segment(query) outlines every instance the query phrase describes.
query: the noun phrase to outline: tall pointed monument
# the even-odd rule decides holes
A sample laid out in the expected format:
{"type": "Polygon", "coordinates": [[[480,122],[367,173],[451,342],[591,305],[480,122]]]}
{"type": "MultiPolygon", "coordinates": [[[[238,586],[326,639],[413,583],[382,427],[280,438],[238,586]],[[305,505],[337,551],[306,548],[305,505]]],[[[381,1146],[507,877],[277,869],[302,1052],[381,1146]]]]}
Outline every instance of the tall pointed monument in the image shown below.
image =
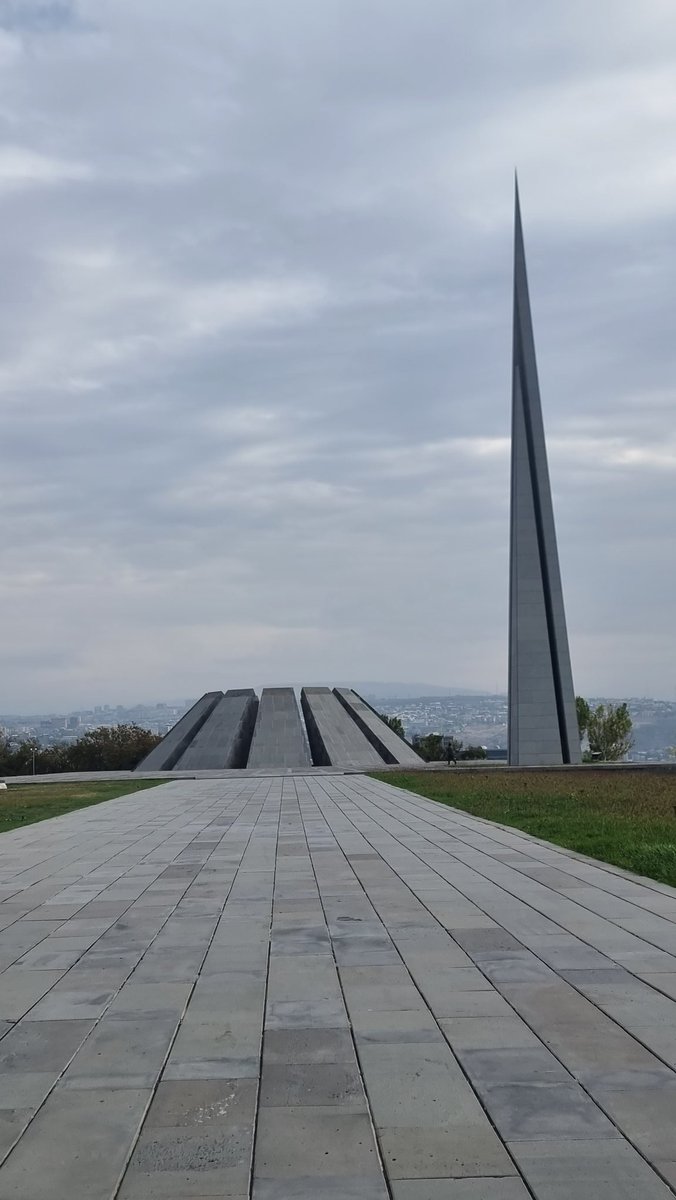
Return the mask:
{"type": "Polygon", "coordinates": [[[581,762],[581,755],[545,443],[529,297],[518,188],[518,183],[515,189],[515,225],[510,556],[509,715],[509,765],[550,765],[581,762]]]}

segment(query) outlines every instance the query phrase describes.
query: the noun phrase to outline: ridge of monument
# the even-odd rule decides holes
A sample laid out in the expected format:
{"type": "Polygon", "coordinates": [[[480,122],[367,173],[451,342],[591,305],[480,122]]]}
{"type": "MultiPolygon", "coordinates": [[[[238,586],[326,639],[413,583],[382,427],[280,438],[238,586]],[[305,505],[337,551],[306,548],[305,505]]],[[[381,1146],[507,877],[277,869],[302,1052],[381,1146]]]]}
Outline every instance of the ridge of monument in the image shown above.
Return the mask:
{"type": "Polygon", "coordinates": [[[552,765],[581,762],[581,754],[554,519],[532,323],[518,187],[515,180],[515,206],[510,549],[509,646],[509,674],[508,693],[510,765],[552,765]]]}

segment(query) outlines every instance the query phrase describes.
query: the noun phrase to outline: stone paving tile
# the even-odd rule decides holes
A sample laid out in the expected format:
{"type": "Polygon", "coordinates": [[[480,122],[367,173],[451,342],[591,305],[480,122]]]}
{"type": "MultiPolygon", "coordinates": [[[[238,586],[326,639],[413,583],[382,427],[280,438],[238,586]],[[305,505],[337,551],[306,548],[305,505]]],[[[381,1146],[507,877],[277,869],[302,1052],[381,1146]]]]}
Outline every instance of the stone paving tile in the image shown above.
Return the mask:
{"type": "Polygon", "coordinates": [[[542,1045],[540,1040],[525,1023],[515,1015],[503,1017],[459,1017],[447,1019],[441,1019],[439,1023],[452,1049],[457,1053],[462,1050],[483,1050],[538,1047],[542,1045]]]}
{"type": "MultiPolygon", "coordinates": [[[[339,1106],[332,1108],[327,1106],[318,1111],[303,1107],[262,1107],[259,1116],[256,1146],[255,1175],[257,1180],[305,1177],[379,1175],[380,1169],[371,1124],[366,1114],[354,1113],[339,1106]]],[[[322,1184],[315,1185],[320,1193],[322,1184]]]]}
{"type": "Polygon", "coordinates": [[[25,968],[11,966],[2,972],[2,986],[0,990],[0,1018],[13,1021],[18,1020],[34,1007],[37,1003],[64,974],[64,970],[30,970],[25,968]]]}
{"type": "Polygon", "coordinates": [[[177,1025],[177,1016],[162,1017],[157,1014],[140,1018],[130,1014],[124,1019],[103,1018],[67,1068],[61,1086],[67,1089],[133,1088],[138,1089],[154,1087],[177,1025]]]}
{"type": "Polygon", "coordinates": [[[0,1162],[6,1157],[27,1127],[44,1095],[27,1106],[21,1089],[15,1097],[15,1103],[12,1107],[4,1106],[0,1109],[0,1162]]]}
{"type": "Polygon", "coordinates": [[[257,1082],[254,1078],[212,1080],[160,1083],[148,1112],[141,1135],[124,1180],[121,1197],[149,1197],[230,1196],[247,1194],[255,1115],[257,1082]]]}
{"type": "Polygon", "coordinates": [[[517,1170],[498,1136],[486,1121],[485,1126],[457,1121],[452,1124],[430,1127],[379,1127],[378,1134],[386,1172],[391,1180],[418,1178],[451,1179],[473,1176],[483,1177],[517,1175],[517,1170]]]}
{"type": "Polygon", "coordinates": [[[366,1104],[360,1076],[356,1065],[336,1064],[267,1064],[264,1056],[259,1103],[263,1106],[299,1106],[308,1105],[314,1107],[328,1105],[360,1111],[366,1111],[366,1104]]]}
{"type": "Polygon", "coordinates": [[[532,1084],[571,1083],[571,1077],[555,1056],[541,1046],[524,1048],[501,1048],[456,1050],[459,1060],[469,1078],[479,1089],[496,1084],[532,1084]]]}
{"type": "Polygon", "coordinates": [[[615,1090],[600,1089],[599,1094],[600,1103],[641,1153],[653,1162],[673,1159],[676,1155],[676,1088],[643,1087],[637,1086],[629,1089],[615,1090]]]}
{"type": "Polygon", "coordinates": [[[283,1029],[304,1029],[308,1028],[327,1029],[348,1028],[348,1021],[342,1001],[337,999],[312,999],[303,1001],[273,1002],[268,1007],[265,1024],[266,1030],[283,1029]]]}
{"type": "Polygon", "coordinates": [[[183,1012],[189,997],[192,985],[189,981],[154,983],[137,982],[133,974],[123,985],[111,1003],[107,1011],[107,1017],[134,1015],[155,1016],[161,1019],[166,1016],[175,1016],[177,1020],[183,1012]]]}
{"type": "Polygon", "coordinates": [[[393,1182],[392,1200],[529,1200],[530,1194],[522,1180],[512,1177],[494,1178],[435,1179],[397,1180],[393,1182]]]}
{"type": "Polygon", "coordinates": [[[319,1200],[319,1196],[324,1200],[389,1200],[389,1192],[382,1176],[370,1175],[350,1176],[346,1175],[330,1176],[322,1175],[320,1190],[316,1176],[309,1176],[275,1180],[262,1178],[254,1181],[253,1200],[319,1200]]]}
{"type": "Polygon", "coordinates": [[[267,1029],[264,1038],[264,1061],[270,1064],[285,1063],[298,1065],[321,1063],[352,1063],[355,1059],[354,1046],[348,1029],[293,1028],[295,1029],[267,1029]]]}
{"type": "Polygon", "coordinates": [[[618,1141],[588,1141],[581,1139],[575,1142],[572,1155],[570,1143],[554,1138],[550,1141],[519,1141],[509,1145],[519,1167],[538,1200],[618,1200],[671,1200],[673,1193],[629,1144],[618,1141]]]}
{"type": "Polygon", "coordinates": [[[13,1109],[36,1111],[58,1080],[59,1076],[57,1071],[53,1069],[42,1072],[38,1071],[16,1071],[0,1077],[0,1110],[7,1112],[13,1109]]]}
{"type": "Polygon", "coordinates": [[[54,1071],[56,1078],[67,1065],[93,1027],[93,1021],[79,1020],[64,1022],[37,1021],[24,1019],[13,1027],[0,1044],[0,1089],[4,1077],[15,1073],[54,1071]]]}
{"type": "Polygon", "coordinates": [[[68,1021],[100,1017],[117,991],[122,980],[117,972],[99,971],[86,971],[78,976],[70,972],[49,992],[47,996],[32,1008],[30,1015],[33,1021],[68,1021]]]}
{"type": "Polygon", "coordinates": [[[110,1200],[133,1139],[151,1095],[150,1091],[131,1090],[67,1092],[57,1088],[36,1116],[0,1171],[0,1194],[4,1200],[110,1200]]]}
{"type": "Polygon", "coordinates": [[[422,1005],[415,1009],[384,1010],[350,1009],[351,1022],[357,1046],[384,1043],[412,1043],[435,1042],[443,1045],[443,1039],[437,1023],[429,1010],[422,1005]]]}

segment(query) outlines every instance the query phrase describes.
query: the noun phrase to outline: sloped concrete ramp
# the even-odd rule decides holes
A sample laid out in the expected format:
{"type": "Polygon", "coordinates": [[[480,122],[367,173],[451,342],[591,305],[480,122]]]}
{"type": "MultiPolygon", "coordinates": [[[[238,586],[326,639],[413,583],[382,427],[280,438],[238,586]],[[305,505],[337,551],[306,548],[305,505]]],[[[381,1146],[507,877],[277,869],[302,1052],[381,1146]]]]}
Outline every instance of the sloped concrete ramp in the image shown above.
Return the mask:
{"type": "Polygon", "coordinates": [[[328,687],[304,687],[301,692],[301,702],[314,764],[318,766],[338,765],[361,770],[378,770],[385,761],[328,687]]]}
{"type": "Polygon", "coordinates": [[[246,1200],[625,1200],[673,1200],[676,1172],[676,890],[572,855],[362,776],[239,777],[177,781],[0,836],[0,1106],[1,1200],[246,1200]]]}
{"type": "Polygon", "coordinates": [[[230,689],[216,704],[206,721],[200,728],[175,765],[175,770],[243,768],[246,764],[258,708],[258,701],[253,689],[230,689]]]}
{"type": "Polygon", "coordinates": [[[247,769],[286,768],[309,768],[312,764],[309,748],[293,688],[266,688],[262,691],[257,720],[247,764],[247,769]]]}
{"type": "Polygon", "coordinates": [[[405,765],[419,768],[424,762],[407,742],[392,730],[366,701],[350,688],[333,688],[334,694],[385,762],[391,765],[405,765]]]}
{"type": "Polygon", "coordinates": [[[147,755],[139,769],[150,772],[174,769],[179,760],[223,697],[223,691],[212,691],[204,694],[173,727],[156,747],[147,755]]]}

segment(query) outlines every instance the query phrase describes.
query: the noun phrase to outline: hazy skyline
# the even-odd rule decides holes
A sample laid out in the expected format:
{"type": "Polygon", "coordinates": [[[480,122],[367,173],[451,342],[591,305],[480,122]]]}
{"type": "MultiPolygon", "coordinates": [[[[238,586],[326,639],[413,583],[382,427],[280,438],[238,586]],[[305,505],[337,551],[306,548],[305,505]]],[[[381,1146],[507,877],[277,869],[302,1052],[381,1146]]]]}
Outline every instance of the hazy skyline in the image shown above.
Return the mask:
{"type": "Polygon", "coordinates": [[[570,2],[546,10],[535,0],[490,0],[486,6],[448,0],[218,1],[0,0],[0,504],[2,509],[0,711],[44,711],[202,694],[212,688],[316,679],[416,680],[493,691],[506,689],[513,169],[518,166],[540,378],[575,687],[586,695],[676,696],[673,644],[676,351],[672,328],[676,299],[676,10],[667,0],[570,2]]]}

